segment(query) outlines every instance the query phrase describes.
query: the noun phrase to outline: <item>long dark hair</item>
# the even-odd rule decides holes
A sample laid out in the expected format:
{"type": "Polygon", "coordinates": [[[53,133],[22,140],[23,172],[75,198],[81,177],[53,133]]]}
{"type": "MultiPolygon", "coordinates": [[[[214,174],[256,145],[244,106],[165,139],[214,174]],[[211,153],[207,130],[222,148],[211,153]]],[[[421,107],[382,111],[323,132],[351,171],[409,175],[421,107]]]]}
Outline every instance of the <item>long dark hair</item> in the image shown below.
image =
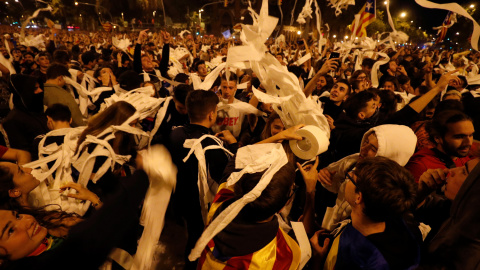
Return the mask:
{"type": "MultiPolygon", "coordinates": [[[[97,136],[110,126],[115,125],[121,125],[137,111],[134,106],[124,101],[118,101],[109,107],[104,111],[91,118],[87,126],[78,138],[76,153],[83,149],[79,149],[80,145],[85,141],[87,135],[97,136]]],[[[117,154],[127,154],[130,152],[130,148],[134,139],[132,135],[121,132],[116,132],[115,135],[116,138],[110,143],[117,154]]]]}
{"type": "MultiPolygon", "coordinates": [[[[48,230],[65,229],[69,229],[73,226],[66,224],[67,219],[76,218],[80,218],[79,214],[73,213],[69,213],[62,211],[60,205],[46,205],[42,207],[36,208],[21,207],[16,201],[10,201],[14,204],[8,204],[0,206],[0,210],[14,211],[19,214],[24,214],[33,216],[40,226],[44,227],[48,230]],[[57,206],[57,209],[50,210],[46,210],[46,207],[57,206]]],[[[9,253],[5,255],[0,255],[0,269],[4,269],[8,267],[10,260],[9,253]]]]}

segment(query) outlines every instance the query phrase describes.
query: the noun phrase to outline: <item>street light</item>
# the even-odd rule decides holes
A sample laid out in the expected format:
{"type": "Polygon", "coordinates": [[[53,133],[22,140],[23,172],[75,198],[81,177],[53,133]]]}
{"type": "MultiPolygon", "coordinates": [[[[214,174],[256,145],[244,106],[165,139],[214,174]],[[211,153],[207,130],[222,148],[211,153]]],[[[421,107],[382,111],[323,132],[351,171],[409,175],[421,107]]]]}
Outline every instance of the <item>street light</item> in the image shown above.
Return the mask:
{"type": "Polygon", "coordinates": [[[204,9],[206,6],[220,3],[224,3],[224,1],[215,1],[217,2],[208,3],[202,6],[199,10],[199,19],[200,29],[201,27],[201,13],[204,12],[204,9]]]}
{"type": "MultiPolygon", "coordinates": [[[[113,18],[111,14],[108,9],[102,6],[88,3],[80,2],[75,2],[75,5],[78,6],[79,4],[84,5],[92,6],[96,8],[96,10],[100,16],[101,14],[98,9],[99,8],[103,8],[108,14],[110,18],[110,21],[113,21],[113,18]]],[[[101,18],[99,18],[100,20],[101,22],[101,18]]]]}

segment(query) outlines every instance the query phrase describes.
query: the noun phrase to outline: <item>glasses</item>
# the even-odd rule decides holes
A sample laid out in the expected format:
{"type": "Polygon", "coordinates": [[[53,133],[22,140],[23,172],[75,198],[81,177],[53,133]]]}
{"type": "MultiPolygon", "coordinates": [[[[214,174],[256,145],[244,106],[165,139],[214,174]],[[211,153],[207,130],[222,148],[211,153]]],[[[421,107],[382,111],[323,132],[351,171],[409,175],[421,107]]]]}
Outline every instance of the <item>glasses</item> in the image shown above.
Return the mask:
{"type": "Polygon", "coordinates": [[[346,174],[346,180],[349,180],[357,189],[358,187],[356,183],[350,175],[350,173],[354,171],[354,169],[350,171],[346,174]]]}

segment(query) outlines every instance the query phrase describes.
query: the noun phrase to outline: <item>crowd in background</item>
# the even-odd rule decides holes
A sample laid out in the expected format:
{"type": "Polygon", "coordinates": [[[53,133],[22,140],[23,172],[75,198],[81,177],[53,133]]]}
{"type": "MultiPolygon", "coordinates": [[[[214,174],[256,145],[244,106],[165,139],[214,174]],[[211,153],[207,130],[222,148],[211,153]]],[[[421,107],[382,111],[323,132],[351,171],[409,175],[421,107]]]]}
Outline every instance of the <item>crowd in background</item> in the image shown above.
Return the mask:
{"type": "MultiPolygon", "coordinates": [[[[175,227],[184,228],[185,247],[179,253],[181,267],[188,269],[243,269],[264,267],[270,269],[296,269],[300,265],[310,269],[475,269],[479,263],[479,220],[477,191],[480,186],[479,145],[476,130],[480,122],[480,53],[475,51],[445,50],[427,47],[380,44],[361,53],[362,47],[345,49],[329,40],[320,48],[312,36],[290,40],[269,38],[265,44],[270,54],[296,77],[306,98],[314,101],[327,120],[330,133],[328,150],[309,162],[294,156],[288,141],[304,139],[296,133],[305,123],[286,127],[274,105],[259,101],[253,90],[266,91],[262,81],[252,69],[230,69],[211,76],[218,66],[227,61],[229,49],[243,44],[239,38],[195,36],[187,32],[174,36],[166,31],[142,31],[122,34],[102,32],[70,32],[56,29],[28,30],[23,38],[19,28],[0,26],[0,115],[1,119],[0,170],[0,255],[2,267],[16,269],[43,268],[56,269],[74,263],[77,269],[99,268],[115,246],[134,257],[142,227],[139,223],[142,201],[149,184],[142,155],[136,153],[152,144],[164,144],[178,170],[176,184],[165,218],[175,227]],[[281,145],[287,159],[258,198],[247,204],[233,220],[206,245],[198,259],[187,258],[207,226],[228,207],[256,188],[267,167],[258,172],[244,174],[234,185],[227,185],[228,178],[237,171],[246,151],[262,151],[259,145],[281,145]],[[82,203],[83,211],[47,208],[41,203],[42,185],[57,192],[71,190],[66,196],[82,203]],[[291,221],[303,223],[313,254],[305,266],[302,262],[298,236],[292,231],[291,221]],[[199,178],[204,170],[212,200],[205,204],[199,178]],[[29,162],[38,162],[49,177],[33,173],[29,162]],[[71,154],[67,160],[47,159],[68,148],[71,154]],[[204,150],[201,159],[188,141],[196,139],[204,150]],[[128,93],[135,93],[146,102],[129,103],[128,93]],[[54,189],[52,179],[69,178],[54,189]],[[62,173],[48,171],[63,165],[62,173]]],[[[163,244],[168,251],[178,244],[174,240],[163,244]]],[[[116,260],[114,269],[129,268],[116,260]]]]}

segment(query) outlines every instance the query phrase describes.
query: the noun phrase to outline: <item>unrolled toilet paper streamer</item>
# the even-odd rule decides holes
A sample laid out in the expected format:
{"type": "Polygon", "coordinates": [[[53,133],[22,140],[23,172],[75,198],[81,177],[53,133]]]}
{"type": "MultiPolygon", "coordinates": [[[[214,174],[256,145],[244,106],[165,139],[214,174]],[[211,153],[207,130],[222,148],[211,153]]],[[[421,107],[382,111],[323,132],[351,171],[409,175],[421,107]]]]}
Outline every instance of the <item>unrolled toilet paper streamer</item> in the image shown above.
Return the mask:
{"type": "Polygon", "coordinates": [[[471,38],[471,44],[473,49],[477,51],[479,51],[478,47],[478,43],[480,38],[480,26],[468,13],[463,7],[456,3],[453,3],[439,4],[425,0],[415,0],[415,2],[423,7],[428,8],[441,9],[451,11],[465,17],[473,22],[473,32],[471,38]]]}
{"type": "Polygon", "coordinates": [[[294,140],[290,140],[289,144],[292,151],[296,156],[304,160],[309,160],[320,154],[324,152],[328,149],[329,141],[327,134],[323,130],[315,126],[309,125],[299,129],[296,133],[304,138],[300,141],[294,140]]]}

